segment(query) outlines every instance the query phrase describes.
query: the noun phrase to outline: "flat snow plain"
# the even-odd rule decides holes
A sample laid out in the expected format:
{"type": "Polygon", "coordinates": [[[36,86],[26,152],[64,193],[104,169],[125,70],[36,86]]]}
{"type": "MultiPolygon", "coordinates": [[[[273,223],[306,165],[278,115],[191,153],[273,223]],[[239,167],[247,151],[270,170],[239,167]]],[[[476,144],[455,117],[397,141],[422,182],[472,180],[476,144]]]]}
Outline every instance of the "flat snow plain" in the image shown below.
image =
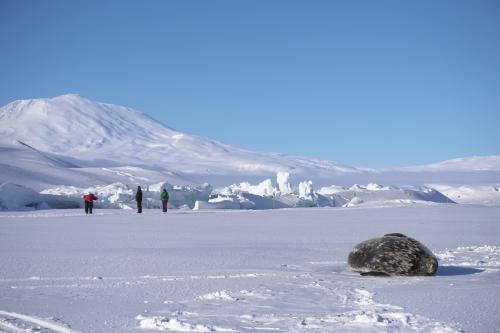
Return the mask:
{"type": "Polygon", "coordinates": [[[405,207],[367,208],[322,208],[257,211],[169,211],[166,215],[156,211],[146,211],[141,215],[125,210],[97,210],[93,216],[86,216],[79,210],[60,210],[25,212],[4,212],[0,214],[0,332],[145,332],[152,331],[203,332],[500,332],[500,207],[486,207],[449,204],[435,204],[405,207]],[[423,242],[439,257],[440,269],[435,277],[363,277],[350,271],[346,263],[348,252],[358,242],[392,232],[402,232],[423,242]]]}

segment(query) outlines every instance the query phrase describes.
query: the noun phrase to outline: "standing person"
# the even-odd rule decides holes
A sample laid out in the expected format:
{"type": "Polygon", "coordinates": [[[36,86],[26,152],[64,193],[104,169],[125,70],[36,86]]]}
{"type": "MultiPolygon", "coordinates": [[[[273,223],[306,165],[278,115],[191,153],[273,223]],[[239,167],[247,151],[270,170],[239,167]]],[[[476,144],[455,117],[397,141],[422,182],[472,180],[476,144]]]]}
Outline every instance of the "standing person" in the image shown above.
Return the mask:
{"type": "Polygon", "coordinates": [[[135,198],[137,203],[137,211],[138,213],[142,213],[142,191],[140,186],[138,186],[135,198]]]}
{"type": "Polygon", "coordinates": [[[161,192],[162,208],[164,213],[167,212],[167,209],[169,197],[168,191],[167,193],[166,189],[163,189],[162,194],[161,192]]]}
{"type": "Polygon", "coordinates": [[[84,201],[85,205],[85,213],[88,214],[92,214],[93,206],[93,201],[94,201],[98,199],[95,195],[90,192],[89,193],[83,196],[84,201]]]}

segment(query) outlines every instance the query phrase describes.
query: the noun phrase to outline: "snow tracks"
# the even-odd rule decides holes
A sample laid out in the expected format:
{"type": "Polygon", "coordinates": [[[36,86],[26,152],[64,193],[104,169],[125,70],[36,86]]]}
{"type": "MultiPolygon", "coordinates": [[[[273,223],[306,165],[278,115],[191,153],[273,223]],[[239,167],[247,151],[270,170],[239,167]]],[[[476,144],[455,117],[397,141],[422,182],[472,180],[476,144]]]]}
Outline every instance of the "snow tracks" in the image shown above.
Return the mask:
{"type": "Polygon", "coordinates": [[[53,320],[43,319],[36,317],[12,312],[0,311],[0,332],[4,333],[27,333],[31,332],[50,333],[80,333],[71,329],[66,325],[57,322],[53,320]]]}
{"type": "Polygon", "coordinates": [[[406,311],[403,307],[389,304],[381,304],[376,301],[376,290],[393,285],[421,283],[421,278],[390,278],[362,277],[348,271],[345,262],[315,262],[301,266],[284,264],[274,276],[264,275],[260,277],[260,283],[254,284],[254,288],[227,290],[217,290],[202,294],[192,299],[165,303],[169,314],[155,315],[141,314],[136,317],[140,328],[147,330],[186,332],[255,332],[264,331],[287,332],[413,332],[430,333],[463,332],[456,324],[449,324],[406,311]]]}

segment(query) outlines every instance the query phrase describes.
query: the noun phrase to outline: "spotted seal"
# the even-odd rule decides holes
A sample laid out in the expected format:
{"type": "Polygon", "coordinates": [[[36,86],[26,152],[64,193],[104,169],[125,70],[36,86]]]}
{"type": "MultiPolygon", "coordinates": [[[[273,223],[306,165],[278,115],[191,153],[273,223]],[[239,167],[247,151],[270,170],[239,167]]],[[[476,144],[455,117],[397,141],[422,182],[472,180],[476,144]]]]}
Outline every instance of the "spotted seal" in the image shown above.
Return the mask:
{"type": "Polygon", "coordinates": [[[398,233],[387,234],[380,238],[371,239],[357,244],[350,252],[348,258],[348,263],[353,271],[358,272],[362,275],[403,275],[407,276],[434,275],[438,267],[438,262],[436,258],[430,250],[418,241],[405,235],[398,233]]]}

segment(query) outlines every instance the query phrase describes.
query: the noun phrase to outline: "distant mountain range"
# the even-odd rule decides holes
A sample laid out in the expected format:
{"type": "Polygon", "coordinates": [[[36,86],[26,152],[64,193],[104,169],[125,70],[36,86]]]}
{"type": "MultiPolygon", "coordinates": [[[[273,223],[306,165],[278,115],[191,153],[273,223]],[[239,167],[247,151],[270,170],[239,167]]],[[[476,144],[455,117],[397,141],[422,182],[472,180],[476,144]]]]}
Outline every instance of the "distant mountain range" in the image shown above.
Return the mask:
{"type": "Polygon", "coordinates": [[[111,180],[128,180],[133,183],[169,179],[173,182],[207,182],[224,185],[237,181],[249,181],[272,177],[279,171],[288,171],[297,180],[309,179],[323,185],[376,181],[384,183],[403,184],[435,183],[440,180],[451,183],[500,182],[500,156],[461,158],[430,165],[395,169],[375,169],[359,168],[313,158],[289,156],[277,153],[256,152],[239,148],[214,140],[177,131],[134,109],[111,104],[96,102],[74,94],[45,99],[19,100],[0,108],[0,158],[1,182],[12,181],[31,184],[37,189],[49,184],[76,184],[92,182],[104,183],[111,180]]]}

